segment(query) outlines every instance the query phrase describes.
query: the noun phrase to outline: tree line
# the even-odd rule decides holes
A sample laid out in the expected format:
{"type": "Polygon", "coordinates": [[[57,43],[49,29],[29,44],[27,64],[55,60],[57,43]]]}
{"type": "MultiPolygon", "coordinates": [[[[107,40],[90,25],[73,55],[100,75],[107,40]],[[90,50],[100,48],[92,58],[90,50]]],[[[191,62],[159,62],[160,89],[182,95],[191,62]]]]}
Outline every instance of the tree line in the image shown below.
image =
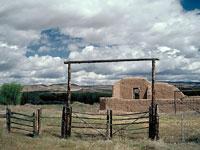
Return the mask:
{"type": "MultiPolygon", "coordinates": [[[[41,92],[21,92],[23,88],[24,87],[19,84],[12,83],[10,84],[3,84],[0,91],[0,104],[9,105],[13,105],[22,104],[20,105],[29,104],[39,105],[46,104],[65,104],[67,101],[67,93],[61,93],[41,92]]],[[[112,95],[112,93],[108,93],[92,92],[72,92],[71,95],[71,99],[72,103],[76,101],[88,104],[91,104],[98,103],[100,97],[111,97],[112,95]]]]}

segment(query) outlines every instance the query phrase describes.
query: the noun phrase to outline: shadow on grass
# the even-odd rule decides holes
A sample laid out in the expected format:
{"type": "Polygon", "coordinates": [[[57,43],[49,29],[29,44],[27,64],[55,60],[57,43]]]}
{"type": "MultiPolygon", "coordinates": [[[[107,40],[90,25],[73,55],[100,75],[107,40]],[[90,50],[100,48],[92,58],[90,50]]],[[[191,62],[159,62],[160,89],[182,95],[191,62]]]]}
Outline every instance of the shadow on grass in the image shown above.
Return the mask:
{"type": "Polygon", "coordinates": [[[29,133],[25,133],[17,131],[12,131],[11,134],[21,135],[23,136],[32,137],[36,137],[32,135],[34,134],[29,133]]]}
{"type": "Polygon", "coordinates": [[[199,144],[200,144],[200,135],[197,135],[190,137],[184,140],[187,142],[193,142],[199,144]]]}

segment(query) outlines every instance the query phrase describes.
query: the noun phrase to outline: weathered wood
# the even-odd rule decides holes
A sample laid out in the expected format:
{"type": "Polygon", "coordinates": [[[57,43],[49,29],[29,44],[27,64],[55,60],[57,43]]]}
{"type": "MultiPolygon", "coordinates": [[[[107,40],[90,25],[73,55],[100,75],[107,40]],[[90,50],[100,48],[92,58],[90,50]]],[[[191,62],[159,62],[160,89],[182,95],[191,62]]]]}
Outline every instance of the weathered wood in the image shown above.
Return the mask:
{"type": "Polygon", "coordinates": [[[121,62],[136,61],[145,61],[160,60],[157,58],[143,58],[139,59],[118,59],[104,60],[87,60],[73,61],[65,61],[64,64],[74,64],[89,63],[99,63],[114,62],[121,62]]]}
{"type": "Polygon", "coordinates": [[[37,124],[38,128],[37,131],[37,135],[40,135],[41,129],[41,121],[42,109],[38,109],[37,112],[37,117],[38,115],[37,120],[37,124]]]}
{"type": "Polygon", "coordinates": [[[153,116],[152,113],[152,109],[153,108],[149,107],[149,138],[152,139],[152,129],[153,131],[152,127],[152,123],[153,119],[152,120],[153,116]]]}
{"type": "Polygon", "coordinates": [[[72,107],[70,107],[70,112],[69,119],[70,117],[69,128],[69,138],[71,136],[71,132],[72,120],[72,107]]]}
{"type": "Polygon", "coordinates": [[[110,128],[110,138],[112,138],[112,110],[110,110],[110,124],[109,122],[110,128]]]}
{"type": "Polygon", "coordinates": [[[17,120],[18,120],[30,122],[33,122],[33,120],[30,120],[26,119],[13,116],[9,117],[17,120]]]}
{"type": "Polygon", "coordinates": [[[68,67],[68,84],[67,97],[68,98],[67,101],[67,105],[65,106],[70,107],[71,99],[71,65],[69,62],[68,67]]]}
{"type": "Polygon", "coordinates": [[[66,109],[66,123],[65,134],[65,138],[69,138],[70,136],[70,109],[68,106],[66,109]]]}
{"type": "MultiPolygon", "coordinates": [[[[72,126],[72,128],[83,128],[92,129],[95,127],[90,126],[72,126]]],[[[97,127],[96,126],[95,129],[100,129],[107,130],[107,128],[97,127]]]]}
{"type": "Polygon", "coordinates": [[[106,119],[107,119],[106,128],[106,138],[108,141],[109,137],[109,110],[107,110],[107,114],[106,119]]]}
{"type": "Polygon", "coordinates": [[[6,110],[6,114],[7,124],[7,130],[9,134],[11,131],[11,111],[7,106],[6,110]]]}
{"type": "Polygon", "coordinates": [[[111,124],[114,125],[125,125],[138,124],[145,124],[150,122],[148,121],[143,121],[141,122],[137,122],[125,123],[121,123],[111,124]]]}
{"type": "Polygon", "coordinates": [[[28,127],[34,128],[32,127],[34,126],[25,124],[12,121],[10,122],[13,124],[15,124],[28,127]]]}
{"type": "MultiPolygon", "coordinates": [[[[88,124],[101,125],[106,125],[108,123],[100,123],[94,122],[96,123],[90,122],[91,123],[87,122],[81,122],[73,121],[74,124],[86,124],[90,123],[88,124]]],[[[81,119],[83,118],[78,118],[81,119]]]]}
{"type": "Polygon", "coordinates": [[[147,111],[145,112],[134,113],[126,114],[114,114],[111,116],[126,116],[133,115],[146,114],[149,112],[147,111]]]}
{"type": "Polygon", "coordinates": [[[184,118],[182,114],[181,119],[181,138],[182,142],[186,141],[184,139],[184,118]]]}
{"type": "Polygon", "coordinates": [[[117,121],[128,120],[140,119],[149,118],[149,116],[143,116],[139,117],[128,118],[114,119],[113,120],[113,121],[117,121]]]}
{"type": "Polygon", "coordinates": [[[29,132],[33,132],[33,131],[21,128],[13,126],[10,128],[15,129],[21,130],[29,132]]]}
{"type": "Polygon", "coordinates": [[[31,118],[33,117],[30,115],[25,114],[16,112],[12,112],[12,114],[20,115],[23,116],[31,118]]]}
{"type": "MultiPolygon", "coordinates": [[[[153,110],[154,112],[155,98],[155,59],[153,59],[152,62],[152,104],[151,102],[152,112],[153,110]]],[[[153,112],[151,113],[154,114],[153,112]]]]}
{"type": "Polygon", "coordinates": [[[62,114],[61,127],[61,134],[62,138],[65,138],[65,133],[66,123],[65,119],[66,117],[66,112],[65,112],[66,110],[66,106],[63,106],[62,114]]]}
{"type": "Polygon", "coordinates": [[[156,118],[155,125],[155,139],[158,140],[159,140],[159,106],[157,103],[155,109],[156,109],[155,112],[155,120],[156,118]]]}
{"type": "Polygon", "coordinates": [[[90,115],[94,115],[97,116],[95,115],[105,116],[107,114],[100,114],[94,113],[90,113],[78,112],[74,112],[74,111],[71,113],[76,114],[81,114],[90,115]]]}
{"type": "Polygon", "coordinates": [[[142,128],[138,128],[128,129],[120,129],[123,130],[130,131],[139,130],[148,129],[150,127],[140,127],[142,128]]]}
{"type": "Polygon", "coordinates": [[[102,118],[95,118],[83,117],[77,116],[73,116],[73,118],[85,119],[85,120],[89,119],[87,120],[106,120],[108,119],[102,118]]]}
{"type": "Polygon", "coordinates": [[[32,117],[33,117],[32,123],[33,121],[33,136],[37,135],[36,134],[36,114],[34,112],[32,117]]]}
{"type": "Polygon", "coordinates": [[[176,115],[176,90],[174,93],[174,109],[176,115]]]}
{"type": "Polygon", "coordinates": [[[147,132],[133,132],[129,133],[119,133],[114,135],[128,135],[132,134],[132,135],[136,134],[140,134],[149,133],[147,132]]]}
{"type": "Polygon", "coordinates": [[[57,117],[51,116],[53,117],[49,116],[41,116],[41,119],[62,119],[62,117],[57,117]]]}

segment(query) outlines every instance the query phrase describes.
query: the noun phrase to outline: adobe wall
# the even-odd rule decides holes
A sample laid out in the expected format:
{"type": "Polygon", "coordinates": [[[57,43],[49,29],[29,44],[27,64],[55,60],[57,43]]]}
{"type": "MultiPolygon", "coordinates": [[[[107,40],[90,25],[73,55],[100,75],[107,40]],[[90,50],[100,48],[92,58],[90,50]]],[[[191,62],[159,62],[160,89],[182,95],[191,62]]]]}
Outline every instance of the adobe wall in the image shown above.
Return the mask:
{"type": "MultiPolygon", "coordinates": [[[[135,99],[133,90],[134,88],[138,88],[140,92],[139,93],[139,99],[151,99],[151,82],[148,81],[147,78],[141,77],[127,77],[129,78],[125,78],[115,83],[113,87],[113,97],[115,98],[128,99],[135,99]]],[[[179,89],[174,86],[167,83],[163,83],[157,82],[155,84],[155,89],[156,93],[155,98],[158,99],[174,99],[174,91],[179,91],[179,89]]],[[[182,92],[178,92],[177,94],[176,92],[176,98],[179,99],[185,96],[184,95],[182,92]]]]}
{"type": "Polygon", "coordinates": [[[112,97],[121,98],[121,97],[120,94],[121,96],[120,91],[120,86],[121,82],[119,81],[117,81],[114,85],[112,91],[112,97]]]}
{"type": "MultiPolygon", "coordinates": [[[[109,109],[114,111],[129,112],[141,112],[148,111],[151,104],[151,99],[126,99],[110,98],[100,98],[100,110],[104,110],[109,109]]],[[[188,98],[181,100],[176,100],[176,107],[177,111],[182,111],[182,112],[186,111],[190,111],[194,110],[196,111],[200,111],[200,97],[198,98],[188,98]]],[[[174,100],[172,99],[158,99],[160,100],[156,100],[156,102],[159,106],[159,112],[164,113],[173,113],[174,111],[174,100]]]]}
{"type": "Polygon", "coordinates": [[[120,93],[121,97],[119,98],[126,99],[133,99],[134,97],[133,89],[135,88],[139,88],[140,93],[139,96],[140,96],[139,99],[146,99],[147,97],[146,92],[147,94],[147,86],[150,85],[150,81],[149,83],[146,78],[138,77],[131,77],[127,78],[120,80],[120,93]]]}

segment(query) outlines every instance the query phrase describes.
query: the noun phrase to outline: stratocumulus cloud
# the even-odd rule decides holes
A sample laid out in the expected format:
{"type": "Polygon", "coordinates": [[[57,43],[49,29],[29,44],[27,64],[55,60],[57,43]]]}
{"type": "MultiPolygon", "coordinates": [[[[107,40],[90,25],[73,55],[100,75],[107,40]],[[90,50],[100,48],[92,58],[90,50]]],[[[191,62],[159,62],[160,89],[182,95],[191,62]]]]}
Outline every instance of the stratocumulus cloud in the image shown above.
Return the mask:
{"type": "MultiPolygon", "coordinates": [[[[156,57],[160,59],[156,64],[157,80],[186,81],[200,81],[199,71],[200,69],[200,29],[199,27],[200,21],[199,8],[188,12],[182,8],[180,1],[176,0],[169,0],[165,1],[155,0],[128,0],[124,1],[120,0],[100,0],[92,1],[86,0],[50,1],[45,0],[41,1],[37,0],[33,1],[19,0],[16,2],[10,0],[0,2],[0,81],[1,84],[7,82],[16,82],[24,84],[49,84],[66,82],[67,76],[67,66],[63,64],[64,60],[110,59],[156,57]]],[[[127,76],[147,76],[151,81],[151,63],[136,62],[132,63],[121,63],[72,65],[72,82],[80,84],[113,84],[113,82],[127,76]]]]}

